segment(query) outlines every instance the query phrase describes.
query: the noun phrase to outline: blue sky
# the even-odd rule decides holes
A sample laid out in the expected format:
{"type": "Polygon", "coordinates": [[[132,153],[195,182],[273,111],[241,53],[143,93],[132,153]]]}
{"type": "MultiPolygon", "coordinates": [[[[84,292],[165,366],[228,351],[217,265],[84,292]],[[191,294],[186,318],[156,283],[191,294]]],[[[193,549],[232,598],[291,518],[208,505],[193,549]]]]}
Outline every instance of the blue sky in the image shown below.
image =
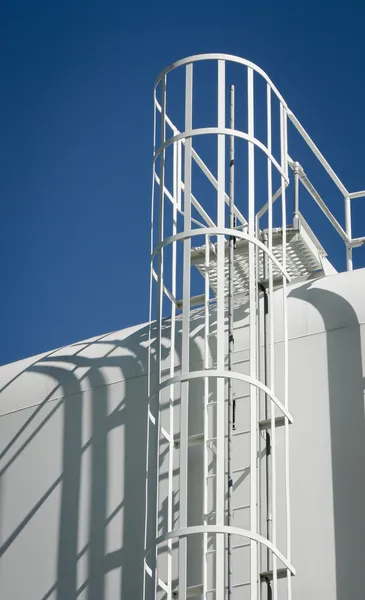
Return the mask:
{"type": "MultiPolygon", "coordinates": [[[[148,315],[149,219],[151,188],[152,120],[152,91],[154,79],[164,66],[182,57],[201,52],[221,52],[239,55],[252,60],[266,71],[350,191],[365,189],[364,51],[363,26],[365,9],[359,3],[308,2],[304,3],[282,2],[203,1],[123,3],[111,0],[87,0],[57,2],[8,0],[0,4],[0,55],[2,82],[0,117],[0,184],[1,212],[0,227],[2,290],[1,364],[146,320],[148,315]]],[[[356,235],[364,234],[365,200],[356,200],[356,235]]]]}

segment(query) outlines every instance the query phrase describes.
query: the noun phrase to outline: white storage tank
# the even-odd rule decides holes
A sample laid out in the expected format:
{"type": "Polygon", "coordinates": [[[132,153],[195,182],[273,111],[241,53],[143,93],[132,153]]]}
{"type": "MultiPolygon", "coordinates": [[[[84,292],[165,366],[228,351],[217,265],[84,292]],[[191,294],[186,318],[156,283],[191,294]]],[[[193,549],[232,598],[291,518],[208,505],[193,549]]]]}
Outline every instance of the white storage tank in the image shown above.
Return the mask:
{"type": "Polygon", "coordinates": [[[0,367],[0,597],[9,600],[108,600],[194,598],[206,600],[305,600],[315,598],[343,600],[364,595],[365,437],[364,433],[365,269],[356,269],[356,250],[365,240],[351,237],[351,202],[365,192],[350,193],[313,143],[267,75],[252,63],[236,57],[214,54],[189,57],[167,68],[157,80],[154,97],[155,117],[152,220],[150,322],[0,367]],[[314,163],[294,143],[292,154],[288,126],[292,126],[316,160],[316,166],[336,188],[343,201],[343,223],[334,216],[330,201],[316,190],[310,179],[314,163]],[[308,203],[318,208],[335,234],[346,258],[346,272],[337,273],[324,249],[325,244],[308,203]]]}

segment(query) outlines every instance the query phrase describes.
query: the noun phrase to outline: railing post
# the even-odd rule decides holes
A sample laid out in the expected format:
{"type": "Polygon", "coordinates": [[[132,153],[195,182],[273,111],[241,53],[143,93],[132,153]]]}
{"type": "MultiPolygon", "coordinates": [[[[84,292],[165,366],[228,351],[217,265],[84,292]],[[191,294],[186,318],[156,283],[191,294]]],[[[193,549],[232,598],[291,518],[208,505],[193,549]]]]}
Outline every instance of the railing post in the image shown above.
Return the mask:
{"type": "Polygon", "coordinates": [[[351,211],[351,200],[349,195],[345,196],[344,195],[345,213],[345,229],[347,237],[346,248],[346,266],[348,271],[353,270],[352,247],[349,243],[351,241],[352,237],[351,211]]]}

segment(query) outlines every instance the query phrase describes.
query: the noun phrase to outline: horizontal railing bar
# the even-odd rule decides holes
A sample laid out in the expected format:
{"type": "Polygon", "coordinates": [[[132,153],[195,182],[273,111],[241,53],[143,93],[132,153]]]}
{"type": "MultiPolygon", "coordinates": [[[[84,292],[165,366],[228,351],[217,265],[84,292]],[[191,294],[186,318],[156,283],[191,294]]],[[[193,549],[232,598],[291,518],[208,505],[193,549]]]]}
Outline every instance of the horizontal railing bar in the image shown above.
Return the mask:
{"type": "Polygon", "coordinates": [[[352,199],[365,197],[365,190],[361,190],[363,191],[354,192],[349,194],[349,198],[352,199]]]}
{"type": "Polygon", "coordinates": [[[359,247],[365,244],[365,237],[361,237],[359,238],[355,238],[351,239],[348,243],[348,246],[353,247],[351,248],[359,247]]]}

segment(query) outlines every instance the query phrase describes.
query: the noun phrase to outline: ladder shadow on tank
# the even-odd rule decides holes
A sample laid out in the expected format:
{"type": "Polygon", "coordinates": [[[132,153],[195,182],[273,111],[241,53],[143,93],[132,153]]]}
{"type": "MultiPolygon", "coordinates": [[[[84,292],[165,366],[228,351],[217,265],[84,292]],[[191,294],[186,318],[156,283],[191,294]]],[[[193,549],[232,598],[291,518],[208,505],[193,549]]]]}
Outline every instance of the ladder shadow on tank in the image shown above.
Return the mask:
{"type": "MultiPolygon", "coordinates": [[[[121,340],[115,339],[113,334],[81,345],[75,354],[63,353],[61,349],[38,360],[13,379],[9,386],[26,371],[52,379],[55,383],[50,394],[39,403],[29,416],[29,411],[20,411],[24,416],[11,440],[7,444],[1,454],[3,462],[0,473],[4,475],[22,453],[31,451],[32,442],[44,433],[46,426],[56,414],[59,419],[62,409],[62,472],[2,544],[0,551],[1,556],[18,540],[36,514],[40,514],[54,491],[59,485],[60,499],[57,545],[57,579],[50,589],[41,597],[30,600],[75,600],[81,598],[100,600],[115,598],[141,597],[142,587],[145,495],[145,476],[147,401],[147,357],[148,325],[121,340]],[[107,514],[107,493],[113,485],[108,476],[108,437],[111,432],[124,425],[124,452],[120,449],[120,466],[124,473],[124,497],[111,513],[107,514]],[[90,452],[91,469],[88,484],[90,505],[87,520],[88,538],[87,544],[80,548],[78,535],[82,513],[88,509],[80,504],[81,492],[81,481],[86,469],[84,457],[86,451],[90,452]],[[119,404],[108,413],[108,397],[109,387],[102,370],[109,367],[120,369],[121,375],[126,374],[124,394],[119,404]],[[123,509],[123,532],[119,533],[120,545],[115,551],[107,552],[106,529],[123,509]],[[122,573],[120,591],[117,596],[106,590],[105,582],[107,574],[119,568],[122,573]],[[83,414],[87,400],[90,406],[91,436],[86,442],[82,440],[83,414]],[[92,346],[99,347],[105,343],[111,349],[103,356],[83,356],[83,352],[92,346]],[[78,572],[80,561],[85,561],[82,571],[85,575],[83,582],[78,572]],[[137,390],[133,383],[138,377],[142,382],[137,390]],[[113,355],[117,350],[127,351],[127,355],[113,355]],[[89,381],[86,392],[81,385],[85,380],[89,381]],[[61,399],[53,399],[56,391],[62,395],[61,399]],[[82,373],[81,377],[77,372],[78,368],[82,373]]],[[[192,361],[201,359],[200,352],[192,339],[192,361]]],[[[176,328],[178,349],[181,328],[176,328]]],[[[168,334],[168,322],[165,328],[168,334]]]]}

